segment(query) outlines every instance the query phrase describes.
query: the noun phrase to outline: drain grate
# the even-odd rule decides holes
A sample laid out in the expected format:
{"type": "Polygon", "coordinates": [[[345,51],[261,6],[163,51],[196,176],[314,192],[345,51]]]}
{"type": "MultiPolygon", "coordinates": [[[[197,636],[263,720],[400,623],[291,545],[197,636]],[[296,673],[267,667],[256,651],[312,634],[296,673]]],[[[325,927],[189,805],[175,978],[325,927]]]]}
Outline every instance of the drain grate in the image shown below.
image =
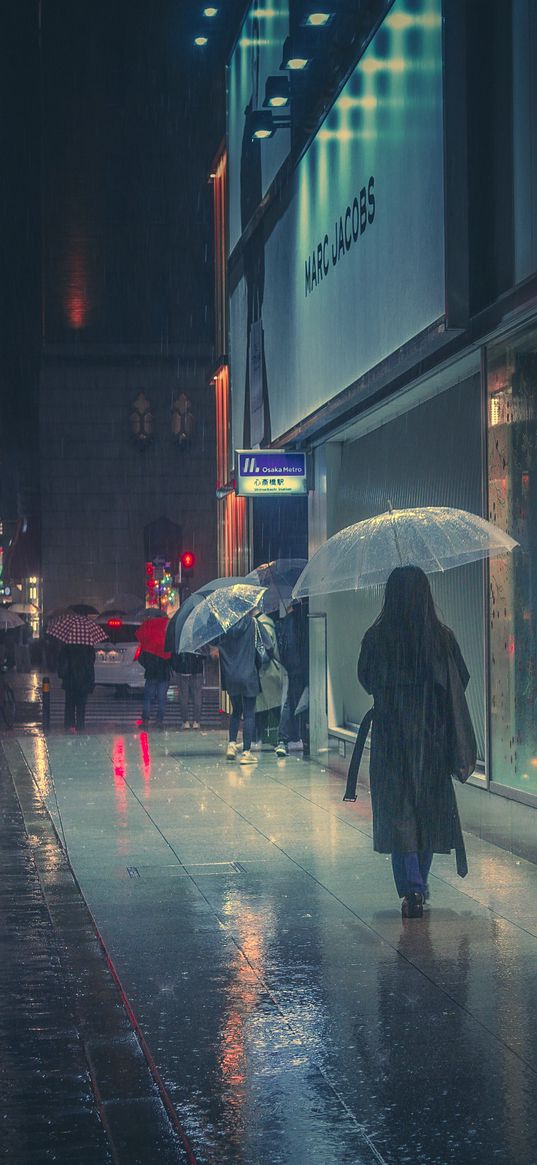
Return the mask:
{"type": "Polygon", "coordinates": [[[140,878],[141,876],[138,867],[134,866],[128,866],[126,867],[129,878],[140,878]]]}

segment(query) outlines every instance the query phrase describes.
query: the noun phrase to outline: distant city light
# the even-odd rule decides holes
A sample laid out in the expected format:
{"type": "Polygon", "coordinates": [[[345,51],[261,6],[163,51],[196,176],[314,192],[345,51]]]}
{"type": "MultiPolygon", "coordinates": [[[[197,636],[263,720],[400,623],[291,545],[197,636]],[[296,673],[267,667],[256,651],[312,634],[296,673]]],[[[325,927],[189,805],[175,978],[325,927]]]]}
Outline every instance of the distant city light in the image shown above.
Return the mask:
{"type": "Polygon", "coordinates": [[[201,35],[194,38],[194,44],[199,47],[204,46],[208,43],[208,37],[201,35]]]}

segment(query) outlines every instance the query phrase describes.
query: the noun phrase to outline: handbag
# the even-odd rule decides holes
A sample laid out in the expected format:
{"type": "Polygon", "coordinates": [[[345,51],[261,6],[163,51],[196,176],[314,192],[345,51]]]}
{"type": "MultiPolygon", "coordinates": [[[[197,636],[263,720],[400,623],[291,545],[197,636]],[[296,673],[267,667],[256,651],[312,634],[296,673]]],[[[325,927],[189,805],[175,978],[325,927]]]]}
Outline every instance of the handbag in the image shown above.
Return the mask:
{"type": "Polygon", "coordinates": [[[450,651],[447,662],[447,745],[450,773],[463,784],[475,770],[477,759],[477,744],[474,730],[467,703],[464,689],[458,669],[450,651]]]}
{"type": "Polygon", "coordinates": [[[273,656],[273,652],[268,648],[261,629],[256,619],[254,620],[255,636],[255,643],[256,665],[259,669],[268,665],[273,656]]]}

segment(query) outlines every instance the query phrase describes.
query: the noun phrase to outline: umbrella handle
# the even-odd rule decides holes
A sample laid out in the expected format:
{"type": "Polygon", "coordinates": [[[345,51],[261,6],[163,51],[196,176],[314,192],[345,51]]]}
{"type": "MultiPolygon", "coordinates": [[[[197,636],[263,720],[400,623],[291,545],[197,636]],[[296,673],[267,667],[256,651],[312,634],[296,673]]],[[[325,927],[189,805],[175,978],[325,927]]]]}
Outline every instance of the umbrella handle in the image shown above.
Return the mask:
{"type": "Polygon", "coordinates": [[[399,559],[400,565],[403,566],[403,560],[398,536],[397,529],[397,525],[395,520],[393,517],[393,507],[390,499],[388,499],[388,506],[391,517],[393,531],[396,549],[399,559]]]}

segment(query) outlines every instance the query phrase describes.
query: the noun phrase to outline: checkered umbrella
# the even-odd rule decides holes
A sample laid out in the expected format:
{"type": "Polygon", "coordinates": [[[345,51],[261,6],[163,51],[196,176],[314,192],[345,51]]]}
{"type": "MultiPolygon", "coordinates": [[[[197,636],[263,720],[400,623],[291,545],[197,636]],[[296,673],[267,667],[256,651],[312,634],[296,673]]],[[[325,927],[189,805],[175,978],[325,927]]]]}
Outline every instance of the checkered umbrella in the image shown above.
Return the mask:
{"type": "Polygon", "coordinates": [[[108,638],[103,628],[93,621],[83,616],[70,612],[66,613],[50,621],[46,629],[48,635],[55,637],[65,644],[92,646],[104,641],[108,638]]]}

